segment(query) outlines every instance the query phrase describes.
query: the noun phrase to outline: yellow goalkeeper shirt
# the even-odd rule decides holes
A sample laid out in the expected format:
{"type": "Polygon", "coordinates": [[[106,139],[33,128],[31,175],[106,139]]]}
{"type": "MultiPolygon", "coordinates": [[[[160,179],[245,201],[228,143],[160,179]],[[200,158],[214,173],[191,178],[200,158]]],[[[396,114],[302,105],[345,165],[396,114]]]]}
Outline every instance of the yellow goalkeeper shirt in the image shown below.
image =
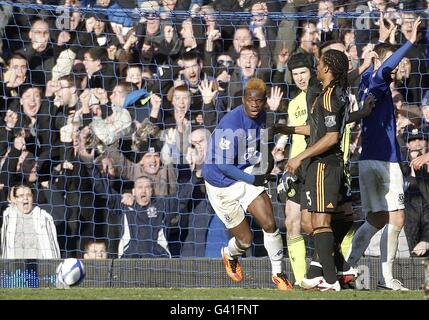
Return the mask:
{"type": "Polygon", "coordinates": [[[341,149],[343,152],[343,160],[346,167],[349,163],[350,159],[350,148],[351,132],[351,128],[352,124],[346,124],[344,131],[344,132],[341,145],[341,149]]]}
{"type": "MultiPolygon", "coordinates": [[[[307,111],[306,93],[303,90],[299,95],[290,101],[288,108],[288,126],[301,126],[306,125],[308,116],[307,111]]],[[[305,150],[307,145],[305,140],[305,136],[301,135],[293,134],[292,137],[289,158],[293,158],[300,153],[305,150]]]]}

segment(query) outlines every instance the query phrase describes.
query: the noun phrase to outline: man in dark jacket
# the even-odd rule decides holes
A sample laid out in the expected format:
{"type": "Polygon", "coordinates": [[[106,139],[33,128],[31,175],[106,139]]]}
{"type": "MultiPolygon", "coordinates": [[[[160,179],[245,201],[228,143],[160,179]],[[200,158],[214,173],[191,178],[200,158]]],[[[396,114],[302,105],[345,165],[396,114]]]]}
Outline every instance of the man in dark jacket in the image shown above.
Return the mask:
{"type": "Polygon", "coordinates": [[[88,88],[102,88],[111,93],[113,89],[117,83],[117,78],[115,74],[114,68],[112,64],[107,62],[106,51],[104,48],[97,47],[93,47],[85,51],[83,65],[84,63],[88,78],[88,88]]]}
{"type": "MultiPolygon", "coordinates": [[[[427,186],[429,178],[429,171],[427,165],[423,165],[420,169],[416,169],[413,165],[409,166],[408,164],[403,166],[404,178],[406,182],[405,197],[405,223],[404,227],[407,238],[410,253],[417,256],[429,256],[429,206],[427,190],[427,186]]],[[[408,160],[414,164],[416,159],[427,153],[428,137],[422,129],[408,124],[403,135],[403,139],[406,143],[408,160]]]]}
{"type": "Polygon", "coordinates": [[[57,46],[51,46],[49,43],[50,34],[49,33],[49,23],[41,19],[33,20],[29,34],[31,42],[17,52],[21,54],[28,60],[28,67],[31,72],[31,79],[33,83],[44,85],[53,77],[51,71],[55,64],[56,59],[59,55],[60,51],[57,46]]]}
{"type": "Polygon", "coordinates": [[[172,199],[160,198],[153,197],[152,181],[147,177],[143,176],[135,180],[132,195],[128,194],[128,199],[117,193],[113,188],[109,186],[108,179],[102,177],[98,169],[94,167],[94,188],[96,193],[108,197],[109,207],[122,216],[119,227],[120,231],[120,238],[118,252],[119,257],[126,258],[141,258],[170,257],[166,233],[166,220],[168,220],[170,213],[175,211],[174,207],[177,202],[172,199]]]}

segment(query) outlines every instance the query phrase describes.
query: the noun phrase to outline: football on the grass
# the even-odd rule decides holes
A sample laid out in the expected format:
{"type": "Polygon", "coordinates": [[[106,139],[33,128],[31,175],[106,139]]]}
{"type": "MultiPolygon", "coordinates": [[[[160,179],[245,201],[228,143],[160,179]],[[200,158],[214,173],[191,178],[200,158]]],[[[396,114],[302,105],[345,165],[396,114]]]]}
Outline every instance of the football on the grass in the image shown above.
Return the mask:
{"type": "Polygon", "coordinates": [[[68,258],[61,262],[57,268],[57,282],[58,282],[66,287],[69,287],[77,285],[84,279],[85,275],[85,271],[83,263],[79,260],[74,258],[68,258]]]}

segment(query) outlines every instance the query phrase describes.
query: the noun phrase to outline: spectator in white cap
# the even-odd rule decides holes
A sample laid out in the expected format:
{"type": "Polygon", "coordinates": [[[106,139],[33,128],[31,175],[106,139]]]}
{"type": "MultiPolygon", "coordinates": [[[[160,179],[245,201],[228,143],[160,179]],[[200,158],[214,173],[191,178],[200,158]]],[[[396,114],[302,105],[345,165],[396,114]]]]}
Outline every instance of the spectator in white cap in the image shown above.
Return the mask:
{"type": "Polygon", "coordinates": [[[139,4],[139,8],[142,12],[149,13],[159,12],[160,6],[158,1],[144,1],[139,4]]]}

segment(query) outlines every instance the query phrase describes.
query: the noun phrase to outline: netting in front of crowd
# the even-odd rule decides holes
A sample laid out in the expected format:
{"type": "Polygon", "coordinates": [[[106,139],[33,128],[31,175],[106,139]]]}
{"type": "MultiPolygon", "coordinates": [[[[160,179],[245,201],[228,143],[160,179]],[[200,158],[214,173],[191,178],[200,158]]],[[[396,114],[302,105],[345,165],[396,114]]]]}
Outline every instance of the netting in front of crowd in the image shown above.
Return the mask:
{"type": "MultiPolygon", "coordinates": [[[[267,127],[288,121],[290,103],[304,91],[297,83],[288,66],[289,57],[300,54],[302,66],[308,66],[313,76],[322,49],[330,44],[347,53],[350,63],[352,108],[357,111],[362,105],[358,102],[360,75],[374,63],[373,47],[382,42],[400,46],[409,39],[412,25],[418,16],[424,17],[417,43],[402,60],[391,86],[397,121],[397,136],[403,155],[406,222],[398,250],[399,257],[408,257],[426,248],[429,240],[428,205],[413,181],[408,161],[427,151],[429,115],[427,59],[427,7],[404,1],[369,5],[366,1],[350,4],[340,1],[227,1],[139,1],[134,6],[131,1],[66,1],[66,5],[19,3],[0,2],[1,65],[0,106],[0,125],[2,248],[2,258],[56,259],[61,257],[150,258],[219,257],[221,247],[228,242],[230,235],[211,207],[208,200],[201,171],[207,151],[210,134],[225,114],[242,104],[243,88],[248,79],[256,77],[267,83],[269,97],[275,94],[271,88],[281,88],[281,100],[268,106],[267,127]],[[31,212],[35,223],[22,212],[31,212]]],[[[357,122],[350,125],[348,166],[350,170],[355,228],[364,220],[361,210],[357,162],[360,155],[361,125],[357,122]]],[[[281,176],[290,153],[291,137],[276,135],[273,153],[276,163],[272,173],[281,176]]],[[[271,182],[269,189],[278,227],[286,239],[284,200],[277,193],[277,185],[271,182]]],[[[266,257],[261,229],[251,216],[246,216],[254,233],[253,243],[246,256],[266,257]]],[[[376,236],[365,254],[378,257],[376,236]]],[[[307,238],[307,255],[311,256],[313,243],[307,238]]],[[[293,110],[299,115],[305,108],[293,110]]]]}

